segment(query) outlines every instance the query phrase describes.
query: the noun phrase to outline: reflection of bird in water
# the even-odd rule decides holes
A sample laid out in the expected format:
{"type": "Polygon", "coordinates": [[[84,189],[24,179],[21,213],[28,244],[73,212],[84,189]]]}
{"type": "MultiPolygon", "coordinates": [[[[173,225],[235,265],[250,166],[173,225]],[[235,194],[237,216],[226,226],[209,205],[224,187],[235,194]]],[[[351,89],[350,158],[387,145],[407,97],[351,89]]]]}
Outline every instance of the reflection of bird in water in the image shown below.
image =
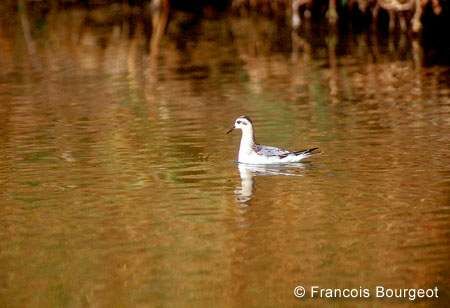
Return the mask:
{"type": "Polygon", "coordinates": [[[254,184],[252,171],[244,165],[239,163],[238,167],[240,175],[241,181],[241,187],[236,189],[235,191],[236,197],[238,202],[244,203],[250,200],[251,200],[253,193],[253,184],[254,184]]]}
{"type": "Polygon", "coordinates": [[[269,176],[273,175],[292,176],[302,176],[302,174],[298,172],[299,170],[303,171],[308,165],[304,163],[297,163],[278,165],[255,165],[239,163],[238,167],[241,180],[241,187],[238,187],[235,191],[236,197],[238,202],[245,204],[252,199],[253,195],[254,181],[254,176],[269,176]]]}
{"type": "Polygon", "coordinates": [[[242,129],[242,135],[240,144],[238,160],[240,163],[255,164],[269,164],[292,163],[298,162],[314,154],[319,153],[318,148],[312,148],[299,151],[289,151],[270,146],[260,145],[255,142],[252,120],[246,116],[237,117],[233,127],[226,133],[230,133],[234,129],[242,129]]]}

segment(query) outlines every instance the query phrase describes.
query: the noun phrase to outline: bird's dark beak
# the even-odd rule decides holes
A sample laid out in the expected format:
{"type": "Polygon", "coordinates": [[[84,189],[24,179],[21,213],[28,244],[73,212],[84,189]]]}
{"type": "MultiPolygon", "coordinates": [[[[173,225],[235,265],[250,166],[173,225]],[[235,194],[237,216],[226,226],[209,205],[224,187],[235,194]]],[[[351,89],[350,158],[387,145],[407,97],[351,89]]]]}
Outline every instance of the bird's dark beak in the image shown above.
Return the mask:
{"type": "Polygon", "coordinates": [[[227,134],[231,133],[234,129],[234,127],[230,128],[226,133],[227,134]]]}

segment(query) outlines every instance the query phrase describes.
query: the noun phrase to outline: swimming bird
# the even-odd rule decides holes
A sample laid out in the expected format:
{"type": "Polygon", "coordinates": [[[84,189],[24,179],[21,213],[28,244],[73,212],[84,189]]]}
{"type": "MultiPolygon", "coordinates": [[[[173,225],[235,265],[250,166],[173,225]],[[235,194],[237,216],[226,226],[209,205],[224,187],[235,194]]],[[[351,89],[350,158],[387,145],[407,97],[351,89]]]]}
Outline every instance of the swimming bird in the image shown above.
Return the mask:
{"type": "Polygon", "coordinates": [[[242,133],[238,157],[238,162],[249,164],[277,164],[298,162],[320,152],[317,147],[298,151],[290,151],[270,146],[260,145],[255,142],[253,124],[250,118],[246,116],[240,116],[235,121],[234,126],[226,133],[228,134],[235,129],[241,129],[242,133]]]}

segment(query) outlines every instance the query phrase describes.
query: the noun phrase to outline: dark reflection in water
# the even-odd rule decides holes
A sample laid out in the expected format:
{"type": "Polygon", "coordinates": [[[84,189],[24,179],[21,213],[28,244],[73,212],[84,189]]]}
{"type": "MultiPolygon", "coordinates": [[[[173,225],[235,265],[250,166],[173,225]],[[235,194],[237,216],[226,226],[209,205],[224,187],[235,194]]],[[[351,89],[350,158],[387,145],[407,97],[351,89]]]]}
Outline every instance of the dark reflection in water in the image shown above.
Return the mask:
{"type": "MultiPolygon", "coordinates": [[[[103,19],[104,13],[75,9],[51,12],[42,20],[29,13],[29,36],[24,36],[23,22],[3,15],[0,19],[0,217],[0,306],[181,306],[246,306],[327,305],[329,301],[307,300],[300,303],[291,294],[297,284],[337,288],[381,285],[402,288],[438,286],[442,293],[438,300],[416,302],[418,306],[445,306],[450,290],[449,269],[450,97],[448,66],[427,66],[427,54],[420,42],[405,36],[377,38],[361,34],[345,37],[333,32],[310,37],[263,18],[223,18],[196,20],[184,13],[149,15],[152,25],[107,11],[116,18],[103,19]],[[257,170],[235,165],[239,137],[224,135],[227,128],[241,113],[252,116],[260,143],[290,148],[317,146],[324,152],[307,166],[285,170],[257,170]],[[281,176],[279,172],[299,176],[281,176]]],[[[409,301],[381,301],[371,298],[369,305],[412,305],[409,301]]],[[[335,301],[338,306],[359,306],[361,301],[335,301]]]]}

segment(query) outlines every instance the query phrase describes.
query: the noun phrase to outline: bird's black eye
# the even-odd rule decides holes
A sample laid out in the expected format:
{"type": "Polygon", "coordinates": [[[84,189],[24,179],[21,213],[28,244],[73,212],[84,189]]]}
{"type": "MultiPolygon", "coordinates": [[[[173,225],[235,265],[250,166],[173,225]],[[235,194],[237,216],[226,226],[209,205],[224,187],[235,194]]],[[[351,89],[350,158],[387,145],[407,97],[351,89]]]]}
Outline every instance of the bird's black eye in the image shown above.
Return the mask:
{"type": "Polygon", "coordinates": [[[241,121],[237,121],[237,124],[241,124],[241,121]]]}

